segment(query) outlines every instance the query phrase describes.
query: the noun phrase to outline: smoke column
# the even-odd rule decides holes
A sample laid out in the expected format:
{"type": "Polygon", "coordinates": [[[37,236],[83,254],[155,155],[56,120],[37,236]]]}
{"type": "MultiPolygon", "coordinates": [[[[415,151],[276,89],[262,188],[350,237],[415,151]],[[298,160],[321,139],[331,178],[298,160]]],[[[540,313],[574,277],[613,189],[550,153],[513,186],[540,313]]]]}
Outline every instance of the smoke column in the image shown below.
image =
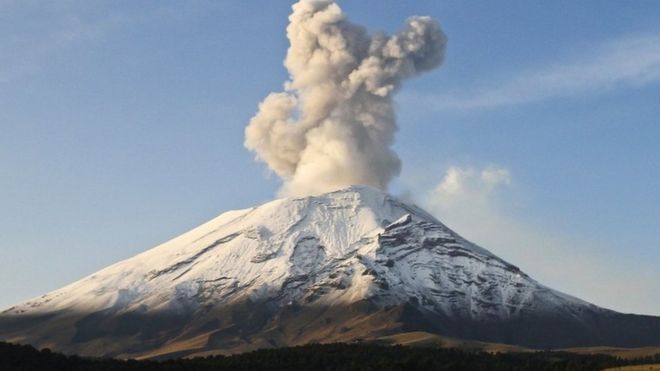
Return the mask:
{"type": "Polygon", "coordinates": [[[385,189],[390,181],[400,173],[401,161],[391,148],[397,128],[392,97],[403,80],[437,67],[442,63],[447,39],[436,21],[428,17],[412,17],[408,19],[403,30],[392,36],[379,33],[370,36],[365,29],[348,21],[339,6],[332,0],[302,0],[292,6],[287,33],[290,44],[284,64],[290,75],[290,80],[284,83],[284,91],[269,94],[261,103],[258,111],[246,128],[245,146],[256,153],[258,159],[266,163],[284,182],[279,194],[286,196],[300,196],[317,194],[354,184],[363,184],[385,189]]]}

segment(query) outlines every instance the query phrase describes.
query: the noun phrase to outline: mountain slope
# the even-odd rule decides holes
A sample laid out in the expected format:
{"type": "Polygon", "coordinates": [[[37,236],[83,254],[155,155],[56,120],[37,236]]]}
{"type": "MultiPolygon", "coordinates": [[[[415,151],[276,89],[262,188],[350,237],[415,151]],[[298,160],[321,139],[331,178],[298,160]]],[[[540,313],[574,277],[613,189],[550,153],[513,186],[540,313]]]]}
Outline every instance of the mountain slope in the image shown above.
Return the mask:
{"type": "Polygon", "coordinates": [[[451,336],[535,347],[560,347],[598,345],[627,346],[660,345],[660,318],[647,316],[623,315],[549,289],[486,250],[467,241],[422,210],[370,187],[357,186],[314,197],[278,200],[250,209],[228,212],[195,229],[157,247],[109,267],[61,289],[5,310],[0,316],[0,339],[29,343],[71,353],[120,356],[182,355],[219,350],[230,352],[266,347],[302,344],[308,342],[365,340],[405,331],[420,330],[451,336]]]}

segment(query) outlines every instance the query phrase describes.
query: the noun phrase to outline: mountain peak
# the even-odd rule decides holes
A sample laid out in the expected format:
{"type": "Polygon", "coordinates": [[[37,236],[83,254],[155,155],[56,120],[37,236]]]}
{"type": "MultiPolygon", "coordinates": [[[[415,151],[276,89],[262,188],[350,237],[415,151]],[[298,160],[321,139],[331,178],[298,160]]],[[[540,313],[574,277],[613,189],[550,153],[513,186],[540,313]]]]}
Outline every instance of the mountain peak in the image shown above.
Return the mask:
{"type": "MultiPolygon", "coordinates": [[[[265,340],[265,330],[281,328],[282,333],[268,333],[276,344],[294,344],[293,338],[282,338],[285,325],[308,313],[308,325],[328,333],[319,339],[296,335],[297,342],[351,338],[342,321],[372,321],[379,316],[390,318],[392,327],[369,328],[375,335],[407,326],[485,340],[508,341],[498,330],[515,340],[521,334],[502,327],[509,322],[530,329],[554,318],[576,326],[587,326],[597,318],[615,313],[545,287],[517,268],[484,249],[464,239],[417,206],[408,204],[372,187],[356,185],[316,196],[279,199],[253,208],[227,212],[184,234],[129,259],[122,261],[60,289],[10,308],[0,315],[0,339],[23,341],[98,356],[98,344],[108,342],[108,333],[121,337],[123,329],[139,336],[130,345],[146,351],[178,339],[187,344],[194,337],[213,327],[215,336],[233,344],[235,337],[255,336],[265,340]],[[65,324],[66,332],[36,327],[35,318],[65,324]],[[158,331],[151,333],[144,326],[150,320],[158,331]],[[240,326],[242,333],[235,333],[222,326],[240,326]],[[318,316],[329,311],[335,313],[322,321],[318,316]]],[[[550,337],[542,341],[531,335],[524,335],[518,343],[524,345],[571,344],[550,337]]],[[[121,343],[108,354],[121,354],[131,348],[121,343]]],[[[220,346],[208,337],[209,346],[220,346]]]]}
{"type": "Polygon", "coordinates": [[[491,315],[507,317],[527,306],[540,304],[530,300],[534,293],[541,291],[556,295],[536,283],[514,266],[505,262],[486,250],[465,240],[417,206],[407,204],[376,188],[360,185],[352,186],[316,196],[279,199],[253,208],[227,212],[195,229],[141,254],[113,265],[66,287],[9,309],[5,314],[42,313],[57,311],[93,312],[98,310],[157,312],[193,312],[203,306],[219,306],[242,300],[265,301],[274,306],[284,306],[300,302],[315,302],[332,305],[368,300],[379,306],[395,305],[412,299],[426,306],[428,310],[471,317],[491,315]],[[451,292],[463,292],[478,281],[481,292],[466,296],[454,296],[451,292]],[[526,290],[513,290],[510,286],[513,282],[526,290]]]}

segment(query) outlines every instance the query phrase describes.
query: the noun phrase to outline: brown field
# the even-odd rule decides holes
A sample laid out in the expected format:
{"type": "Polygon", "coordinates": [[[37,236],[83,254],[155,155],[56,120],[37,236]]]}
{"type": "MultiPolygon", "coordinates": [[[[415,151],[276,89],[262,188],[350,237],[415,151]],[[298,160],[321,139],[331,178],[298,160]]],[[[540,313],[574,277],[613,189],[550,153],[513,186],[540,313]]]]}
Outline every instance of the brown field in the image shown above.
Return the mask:
{"type": "MultiPolygon", "coordinates": [[[[385,336],[366,336],[362,337],[362,342],[373,342],[388,345],[400,345],[417,347],[454,348],[472,351],[478,351],[490,353],[534,352],[539,350],[509,344],[493,343],[453,338],[425,332],[418,331],[414,332],[406,332],[385,336]]],[[[206,333],[196,337],[170,343],[156,350],[140,354],[134,354],[123,358],[154,359],[176,357],[183,357],[187,358],[222,354],[225,355],[244,352],[261,348],[272,348],[272,344],[262,341],[253,341],[250,348],[240,344],[235,348],[219,350],[207,347],[212,333],[206,333]]],[[[582,354],[602,354],[628,359],[651,356],[660,353],[660,347],[623,348],[611,347],[581,347],[577,348],[554,349],[554,350],[582,354]]],[[[348,332],[344,334],[345,338],[334,336],[319,336],[315,339],[304,339],[299,343],[293,345],[300,345],[310,341],[323,343],[332,342],[345,342],[356,336],[354,332],[348,332]],[[326,341],[317,341],[322,338],[326,341]]],[[[647,370],[660,371],[660,365],[648,365],[643,368],[619,368],[628,371],[647,370]]],[[[376,318],[382,327],[387,328],[391,325],[380,318],[376,318]]],[[[362,331],[362,326],[355,322],[352,326],[356,332],[362,331]]]]}
{"type": "Polygon", "coordinates": [[[650,364],[646,365],[642,365],[630,366],[611,368],[604,370],[605,371],[660,371],[660,364],[650,364]]]}
{"type": "MultiPolygon", "coordinates": [[[[484,342],[446,337],[434,334],[423,332],[407,332],[378,338],[377,341],[387,344],[393,344],[412,346],[421,346],[445,348],[456,348],[494,353],[523,352],[532,352],[538,350],[520,346],[505,344],[484,342]]],[[[650,356],[660,353],[660,347],[621,348],[615,347],[606,347],[582,347],[559,349],[553,349],[557,351],[563,351],[580,354],[603,354],[626,359],[631,359],[650,356]]]]}
{"type": "Polygon", "coordinates": [[[529,352],[536,351],[532,349],[514,345],[506,344],[482,342],[471,340],[466,340],[442,336],[424,332],[408,332],[376,338],[376,342],[394,345],[417,346],[426,347],[449,348],[458,348],[467,350],[488,352],[489,353],[529,352]]]}
{"type": "Polygon", "coordinates": [[[660,347],[651,347],[629,348],[605,347],[582,347],[578,348],[571,348],[561,349],[559,350],[582,354],[603,354],[628,359],[652,356],[656,354],[660,354],[660,347]]]}

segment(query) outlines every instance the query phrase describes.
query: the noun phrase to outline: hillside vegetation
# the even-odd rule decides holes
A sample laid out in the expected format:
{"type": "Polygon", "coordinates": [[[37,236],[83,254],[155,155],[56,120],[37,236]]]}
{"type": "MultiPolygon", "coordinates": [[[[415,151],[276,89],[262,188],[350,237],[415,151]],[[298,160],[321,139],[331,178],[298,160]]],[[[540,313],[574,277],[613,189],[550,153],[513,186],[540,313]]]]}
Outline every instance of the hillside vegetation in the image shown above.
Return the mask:
{"type": "Polygon", "coordinates": [[[47,349],[39,351],[30,346],[0,343],[0,370],[25,371],[40,370],[65,371],[110,371],[119,370],[142,371],[161,370],[165,371],[176,370],[275,370],[279,369],[294,370],[404,370],[409,369],[432,370],[533,370],[537,371],[550,370],[598,370],[629,365],[660,362],[660,355],[634,360],[626,360],[604,355],[584,355],[560,352],[497,353],[469,352],[452,349],[437,349],[421,347],[389,346],[358,344],[332,344],[322,345],[316,344],[290,348],[268,349],[230,356],[217,356],[202,358],[169,360],[160,362],[154,361],[146,361],[84,358],[54,353],[47,349]]]}

